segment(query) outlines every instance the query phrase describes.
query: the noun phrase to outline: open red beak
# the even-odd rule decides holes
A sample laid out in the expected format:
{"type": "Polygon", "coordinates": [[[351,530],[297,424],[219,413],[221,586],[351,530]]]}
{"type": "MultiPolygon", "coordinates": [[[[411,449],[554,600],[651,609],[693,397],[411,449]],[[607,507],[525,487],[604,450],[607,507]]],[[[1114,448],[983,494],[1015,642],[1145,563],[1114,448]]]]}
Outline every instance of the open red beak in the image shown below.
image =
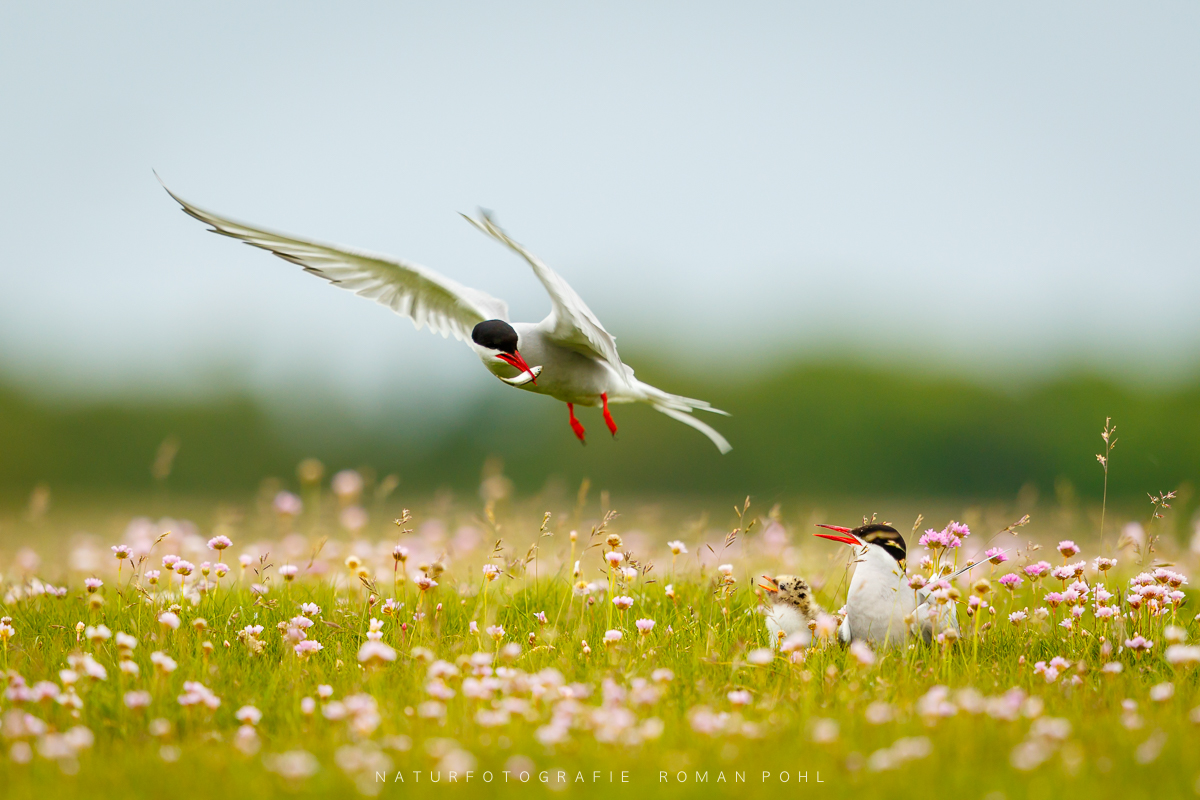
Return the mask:
{"type": "Polygon", "coordinates": [[[859,540],[851,534],[851,529],[845,527],[820,524],[818,526],[844,535],[836,535],[817,533],[814,536],[831,540],[854,546],[860,544],[859,540]]]}
{"type": "Polygon", "coordinates": [[[763,575],[762,578],[762,582],[759,584],[760,588],[772,593],[778,592],[779,588],[777,582],[772,577],[763,575]]]}
{"type": "Polygon", "coordinates": [[[536,376],[530,367],[520,354],[519,351],[514,350],[513,354],[499,353],[496,357],[523,372],[529,372],[532,378],[532,382],[536,385],[536,376]]]}

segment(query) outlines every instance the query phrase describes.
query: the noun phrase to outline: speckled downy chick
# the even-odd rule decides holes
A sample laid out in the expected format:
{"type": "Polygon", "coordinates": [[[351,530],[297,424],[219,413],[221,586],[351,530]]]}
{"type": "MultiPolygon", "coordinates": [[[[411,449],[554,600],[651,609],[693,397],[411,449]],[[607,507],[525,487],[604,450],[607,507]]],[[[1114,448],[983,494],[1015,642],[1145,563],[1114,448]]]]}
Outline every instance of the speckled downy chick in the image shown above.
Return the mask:
{"type": "Polygon", "coordinates": [[[815,600],[809,584],[802,578],[791,575],[779,575],[774,577],[764,576],[759,586],[769,593],[769,604],[766,620],[773,646],[778,647],[780,642],[792,635],[801,632],[807,635],[810,631],[809,623],[814,621],[824,611],[815,600]]]}

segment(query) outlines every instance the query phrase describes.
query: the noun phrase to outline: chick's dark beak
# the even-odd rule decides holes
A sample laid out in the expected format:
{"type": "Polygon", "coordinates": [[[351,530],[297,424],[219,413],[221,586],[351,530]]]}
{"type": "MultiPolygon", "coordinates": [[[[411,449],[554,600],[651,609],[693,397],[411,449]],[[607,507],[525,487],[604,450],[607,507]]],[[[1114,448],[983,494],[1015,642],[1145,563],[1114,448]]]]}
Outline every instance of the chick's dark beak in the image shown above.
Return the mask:
{"type": "Polygon", "coordinates": [[[514,350],[512,354],[502,352],[497,354],[497,358],[509,364],[523,373],[527,372],[531,374],[532,381],[536,386],[536,376],[530,367],[518,351],[514,350]]]}
{"type": "Polygon", "coordinates": [[[858,545],[860,541],[851,534],[851,529],[845,527],[820,524],[817,527],[828,529],[844,535],[837,535],[818,533],[814,534],[814,536],[831,540],[850,545],[858,545]]]}

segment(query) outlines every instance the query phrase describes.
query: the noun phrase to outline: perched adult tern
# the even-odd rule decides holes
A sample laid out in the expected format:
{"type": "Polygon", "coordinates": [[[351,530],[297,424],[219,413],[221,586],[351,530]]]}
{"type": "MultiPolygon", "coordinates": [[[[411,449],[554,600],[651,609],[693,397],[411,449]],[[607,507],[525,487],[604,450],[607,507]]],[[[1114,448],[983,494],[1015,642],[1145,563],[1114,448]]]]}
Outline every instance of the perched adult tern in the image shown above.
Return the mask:
{"type": "MultiPolygon", "coordinates": [[[[877,645],[897,645],[903,643],[909,634],[919,635],[928,643],[935,634],[951,629],[959,631],[954,602],[939,602],[927,588],[912,590],[906,578],[906,545],[901,533],[886,524],[870,523],[854,529],[829,525],[817,526],[836,532],[832,534],[817,533],[813,535],[853,546],[856,550],[856,567],[847,595],[845,620],[839,630],[839,639],[845,643],[860,638],[877,645]]],[[[976,566],[978,562],[966,566],[947,578],[952,578],[976,566]]]]}
{"type": "Polygon", "coordinates": [[[822,610],[813,598],[811,589],[805,579],[791,575],[779,575],[774,577],[764,575],[759,586],[770,594],[766,623],[771,636],[773,646],[777,647],[783,639],[801,632],[807,636],[810,632],[809,623],[814,622],[822,610]]]}
{"type": "Polygon", "coordinates": [[[506,302],[462,285],[423,266],[387,256],[269,231],[214,214],[185,201],[164,185],[165,189],[187,214],[211,226],[211,230],[268,251],[337,286],[376,301],[411,319],[417,329],[428,326],[431,331],[466,342],[492,374],[511,386],[556,398],[567,404],[572,431],[585,444],[585,428],[575,416],[574,405],[602,406],[605,423],[614,437],[618,429],[609,411],[609,403],[643,402],[706,435],[723,454],[732,449],[724,437],[691,413],[698,410],[725,415],[706,402],[667,393],[635,378],[633,369],[622,362],[612,337],[576,292],[553,270],[500,229],[486,211],[477,219],[462,215],[478,229],[515,251],[527,261],[551,298],[551,312],[539,323],[511,323],[506,302]]]}

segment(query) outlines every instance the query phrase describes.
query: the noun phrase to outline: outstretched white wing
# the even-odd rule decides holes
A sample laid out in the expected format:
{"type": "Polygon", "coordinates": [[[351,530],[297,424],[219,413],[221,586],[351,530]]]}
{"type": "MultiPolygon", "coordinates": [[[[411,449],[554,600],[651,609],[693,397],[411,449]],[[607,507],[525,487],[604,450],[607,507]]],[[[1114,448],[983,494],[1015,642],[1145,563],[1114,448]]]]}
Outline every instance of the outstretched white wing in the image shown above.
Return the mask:
{"type": "Polygon", "coordinates": [[[205,211],[180,198],[163,184],[164,188],[182,207],[186,213],[211,226],[213,231],[268,251],[339,287],[376,301],[411,319],[417,329],[427,325],[434,332],[469,342],[474,325],[488,319],[508,319],[508,309],[505,303],[483,292],[463,286],[420,265],[365,251],[298,238],[254,227],[205,211]]]}
{"type": "Polygon", "coordinates": [[[511,248],[528,262],[548,293],[552,302],[552,311],[543,323],[548,337],[555,342],[590,356],[604,360],[618,374],[628,381],[632,380],[633,371],[621,361],[613,336],[607,332],[587,305],[563,278],[520,244],[511,239],[495,222],[487,211],[481,211],[479,220],[463,215],[465,219],[485,233],[511,248]]]}

